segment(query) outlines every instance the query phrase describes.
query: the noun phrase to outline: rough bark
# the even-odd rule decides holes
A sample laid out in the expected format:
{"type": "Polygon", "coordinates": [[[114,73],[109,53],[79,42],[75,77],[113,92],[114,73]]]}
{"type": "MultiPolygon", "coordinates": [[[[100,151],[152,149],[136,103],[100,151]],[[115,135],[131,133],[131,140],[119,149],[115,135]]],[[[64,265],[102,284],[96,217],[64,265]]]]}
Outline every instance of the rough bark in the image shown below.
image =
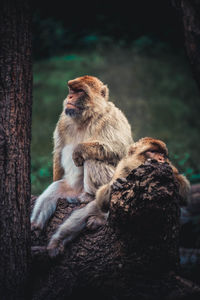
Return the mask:
{"type": "Polygon", "coordinates": [[[64,253],[55,259],[50,259],[46,251],[47,242],[56,229],[75,207],[71,204],[67,204],[65,200],[60,199],[55,213],[39,238],[33,232],[32,237],[32,249],[33,261],[32,265],[30,299],[76,299],[81,296],[87,299],[187,299],[193,299],[200,296],[200,288],[192,283],[176,275],[179,268],[179,221],[180,211],[178,201],[177,186],[171,169],[168,164],[160,164],[154,161],[138,168],[129,175],[126,183],[122,183],[122,189],[112,192],[110,212],[108,223],[97,231],[91,232],[86,230],[79,235],[79,237],[65,248],[64,253]]]}
{"type": "Polygon", "coordinates": [[[200,90],[200,34],[200,0],[172,0],[172,3],[179,9],[182,20],[184,32],[185,40],[185,45],[187,53],[188,56],[190,61],[193,73],[199,88],[200,90]]]}
{"type": "Polygon", "coordinates": [[[31,128],[32,79],[31,60],[30,16],[29,15],[27,1],[19,1],[3,0],[1,3],[0,26],[0,66],[1,70],[0,77],[0,254],[0,299],[23,299],[24,288],[24,284],[27,279],[28,270],[30,262],[30,229],[29,222],[30,200],[30,150],[31,128]]]}

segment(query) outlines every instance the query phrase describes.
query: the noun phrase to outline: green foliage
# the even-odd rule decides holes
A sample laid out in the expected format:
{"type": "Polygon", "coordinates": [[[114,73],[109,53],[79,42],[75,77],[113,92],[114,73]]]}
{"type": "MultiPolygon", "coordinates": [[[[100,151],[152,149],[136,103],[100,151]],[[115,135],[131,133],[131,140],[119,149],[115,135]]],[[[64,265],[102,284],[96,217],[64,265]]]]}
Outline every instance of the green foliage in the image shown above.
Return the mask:
{"type": "Polygon", "coordinates": [[[32,192],[35,194],[39,194],[44,188],[48,186],[48,185],[52,179],[52,158],[48,157],[48,155],[45,157],[34,157],[32,160],[32,172],[31,176],[32,188],[32,192]]]}
{"type": "Polygon", "coordinates": [[[199,170],[192,167],[191,168],[191,163],[192,159],[189,153],[187,152],[179,155],[175,154],[175,155],[172,154],[170,158],[173,160],[179,170],[182,170],[183,174],[193,183],[195,183],[200,182],[200,173],[195,173],[199,170]]]}
{"type": "Polygon", "coordinates": [[[62,110],[62,102],[67,93],[67,80],[87,74],[99,77],[103,81],[109,85],[111,100],[124,112],[131,123],[135,140],[145,136],[150,136],[164,140],[168,147],[171,159],[181,172],[185,173],[192,182],[200,181],[200,160],[199,156],[200,146],[198,142],[200,125],[199,113],[200,109],[199,92],[192,77],[191,71],[184,54],[174,52],[164,44],[156,44],[148,38],[141,39],[130,48],[126,48],[119,45],[112,45],[111,40],[105,39],[105,43],[99,43],[98,37],[92,36],[88,39],[97,45],[89,51],[80,51],[66,52],[62,55],[55,56],[48,59],[35,62],[34,67],[33,122],[32,127],[33,131],[32,146],[32,193],[39,193],[52,181],[52,134],[59,116],[62,110]]]}
{"type": "Polygon", "coordinates": [[[35,57],[37,58],[44,57],[48,57],[52,55],[52,54],[59,53],[61,48],[62,50],[65,46],[66,48],[67,38],[66,40],[67,33],[62,23],[50,17],[48,18],[41,18],[39,14],[35,13],[33,16],[33,27],[34,31],[33,38],[33,52],[35,57]]]}

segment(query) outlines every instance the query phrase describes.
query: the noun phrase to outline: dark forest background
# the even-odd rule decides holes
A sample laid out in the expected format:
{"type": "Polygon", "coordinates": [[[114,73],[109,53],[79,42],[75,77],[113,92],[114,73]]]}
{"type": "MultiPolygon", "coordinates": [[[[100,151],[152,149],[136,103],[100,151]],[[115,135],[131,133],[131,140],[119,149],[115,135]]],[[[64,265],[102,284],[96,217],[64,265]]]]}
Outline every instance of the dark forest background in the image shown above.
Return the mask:
{"type": "Polygon", "coordinates": [[[155,0],[149,1],[141,0],[139,1],[71,1],[43,2],[36,1],[32,2],[33,22],[33,67],[34,75],[33,98],[32,151],[32,194],[38,194],[52,181],[52,134],[62,108],[62,102],[67,94],[67,80],[86,74],[96,76],[106,83],[110,89],[110,98],[127,116],[132,126],[134,140],[146,136],[150,136],[164,140],[167,144],[170,152],[170,158],[181,171],[194,183],[200,181],[200,161],[199,157],[200,147],[199,138],[200,120],[199,115],[200,107],[199,94],[184,47],[184,37],[181,19],[178,9],[172,6],[171,1],[161,1],[155,0]]]}

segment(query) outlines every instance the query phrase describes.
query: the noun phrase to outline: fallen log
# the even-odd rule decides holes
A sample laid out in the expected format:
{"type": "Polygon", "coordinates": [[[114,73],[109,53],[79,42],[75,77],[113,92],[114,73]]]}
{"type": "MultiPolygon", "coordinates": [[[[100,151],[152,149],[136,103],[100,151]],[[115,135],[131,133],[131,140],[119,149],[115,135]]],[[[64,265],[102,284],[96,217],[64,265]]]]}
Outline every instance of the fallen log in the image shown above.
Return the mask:
{"type": "Polygon", "coordinates": [[[112,191],[109,220],[106,225],[93,232],[85,230],[72,242],[66,246],[63,254],[54,259],[49,258],[46,248],[47,242],[56,229],[71,212],[81,206],[69,204],[64,199],[59,199],[56,211],[39,238],[34,232],[32,236],[32,267],[28,295],[29,299],[77,299],[81,297],[88,299],[175,299],[197,299],[200,295],[200,288],[189,281],[178,276],[179,264],[179,235],[180,225],[179,220],[180,216],[179,197],[171,168],[167,163],[161,164],[155,161],[150,161],[132,171],[127,178],[127,182],[121,182],[121,188],[112,191]]]}

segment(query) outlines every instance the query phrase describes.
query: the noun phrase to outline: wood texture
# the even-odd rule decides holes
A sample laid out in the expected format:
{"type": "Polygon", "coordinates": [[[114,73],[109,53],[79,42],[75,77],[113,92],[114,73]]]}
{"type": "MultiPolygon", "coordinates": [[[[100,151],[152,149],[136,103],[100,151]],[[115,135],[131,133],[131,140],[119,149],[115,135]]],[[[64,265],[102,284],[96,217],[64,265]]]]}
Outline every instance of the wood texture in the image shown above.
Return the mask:
{"type": "Polygon", "coordinates": [[[1,71],[0,76],[0,254],[0,299],[22,299],[24,291],[24,284],[27,278],[28,270],[30,262],[30,229],[29,222],[30,200],[30,150],[31,128],[32,81],[31,58],[30,14],[28,13],[27,1],[13,1],[7,0],[1,2],[0,27],[0,65],[1,71]]]}
{"type": "Polygon", "coordinates": [[[182,20],[184,36],[185,36],[185,47],[191,66],[193,74],[199,88],[200,90],[200,54],[199,56],[200,48],[200,0],[172,0],[172,4],[179,10],[180,16],[182,20]]]}

